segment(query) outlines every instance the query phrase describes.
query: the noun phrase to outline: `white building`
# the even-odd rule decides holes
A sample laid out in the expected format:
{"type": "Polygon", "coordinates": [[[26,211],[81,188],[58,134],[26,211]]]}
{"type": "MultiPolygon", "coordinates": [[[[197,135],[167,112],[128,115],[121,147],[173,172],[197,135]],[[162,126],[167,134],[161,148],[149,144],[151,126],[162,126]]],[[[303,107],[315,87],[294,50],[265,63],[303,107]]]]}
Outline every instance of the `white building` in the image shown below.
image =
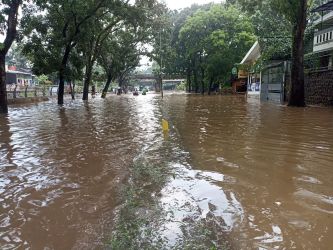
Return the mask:
{"type": "Polygon", "coordinates": [[[319,68],[326,69],[331,68],[333,64],[332,60],[333,44],[333,1],[330,1],[318,7],[311,12],[317,12],[321,14],[320,18],[314,22],[315,27],[315,31],[313,45],[313,52],[317,54],[319,58],[319,68]]]}

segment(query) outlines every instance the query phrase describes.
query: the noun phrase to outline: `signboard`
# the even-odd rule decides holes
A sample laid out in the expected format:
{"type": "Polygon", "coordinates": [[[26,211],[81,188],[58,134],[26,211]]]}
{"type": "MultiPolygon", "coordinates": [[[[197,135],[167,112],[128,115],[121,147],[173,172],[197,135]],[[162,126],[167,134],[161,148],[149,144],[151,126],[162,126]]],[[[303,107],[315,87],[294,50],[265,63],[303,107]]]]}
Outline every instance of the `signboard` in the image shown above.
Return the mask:
{"type": "Polygon", "coordinates": [[[250,83],[252,82],[249,82],[247,87],[248,93],[249,95],[253,94],[251,95],[258,95],[260,94],[261,86],[260,82],[250,83]]]}
{"type": "Polygon", "coordinates": [[[247,78],[248,76],[248,72],[245,70],[239,70],[238,73],[238,78],[247,78]]]}
{"type": "Polygon", "coordinates": [[[232,73],[233,75],[237,75],[238,74],[237,69],[235,66],[233,69],[232,67],[232,73]]]}

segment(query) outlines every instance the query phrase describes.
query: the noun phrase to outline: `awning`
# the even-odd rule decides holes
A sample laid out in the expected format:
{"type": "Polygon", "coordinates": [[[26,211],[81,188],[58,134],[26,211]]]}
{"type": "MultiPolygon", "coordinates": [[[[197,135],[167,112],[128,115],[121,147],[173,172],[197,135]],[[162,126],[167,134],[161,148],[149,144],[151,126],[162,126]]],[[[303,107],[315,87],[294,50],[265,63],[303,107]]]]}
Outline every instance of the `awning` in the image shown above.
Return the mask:
{"type": "Polygon", "coordinates": [[[256,41],[252,47],[248,52],[243,59],[240,64],[243,64],[256,61],[260,56],[260,47],[258,41],[256,41]]]}
{"type": "Polygon", "coordinates": [[[318,12],[329,11],[333,10],[333,1],[329,1],[329,2],[318,7],[312,10],[311,12],[318,12]]]}

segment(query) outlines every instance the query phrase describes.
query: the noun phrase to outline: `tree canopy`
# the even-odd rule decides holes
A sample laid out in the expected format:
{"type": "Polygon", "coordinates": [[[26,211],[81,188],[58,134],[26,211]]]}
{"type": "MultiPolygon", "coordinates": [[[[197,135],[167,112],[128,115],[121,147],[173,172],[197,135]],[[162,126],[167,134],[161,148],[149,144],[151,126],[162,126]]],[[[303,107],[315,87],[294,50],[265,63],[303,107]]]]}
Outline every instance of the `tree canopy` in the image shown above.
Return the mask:
{"type": "MultiPolygon", "coordinates": [[[[2,1],[0,12],[0,32],[6,36],[0,46],[1,81],[0,86],[0,105],[3,112],[7,112],[4,61],[22,66],[31,66],[34,73],[38,75],[49,75],[56,79],[59,88],[58,103],[62,105],[65,82],[83,81],[83,100],[87,100],[89,88],[95,76],[94,72],[98,72],[98,78],[105,77],[104,95],[111,81],[117,81],[120,86],[124,84],[127,77],[139,64],[141,56],[148,56],[157,66],[155,72],[161,78],[166,75],[172,77],[180,76],[187,78],[187,90],[202,93],[209,92],[228,81],[232,67],[241,60],[255,40],[259,41],[263,60],[280,59],[293,59],[293,65],[303,65],[303,55],[312,45],[313,30],[311,26],[315,16],[308,11],[313,6],[320,4],[322,0],[228,0],[224,3],[218,4],[193,5],[179,11],[171,11],[162,3],[157,0],[38,0],[31,1],[15,0],[2,1]],[[16,38],[18,46],[9,49],[16,38]],[[18,11],[22,6],[22,13],[19,18],[18,11]],[[105,71],[102,75],[99,70],[105,71]]],[[[302,66],[292,73],[297,76],[293,82],[302,82],[302,66]]],[[[301,83],[296,92],[301,93],[303,88],[301,83]]]]}
{"type": "MultiPolygon", "coordinates": [[[[181,75],[187,74],[188,90],[203,93],[208,90],[209,94],[214,85],[225,82],[230,76],[231,69],[236,62],[240,62],[245,53],[252,45],[255,40],[254,29],[250,19],[239,10],[233,6],[229,6],[220,4],[210,4],[200,7],[195,5],[182,11],[169,14],[169,20],[171,27],[168,36],[163,35],[161,44],[163,44],[161,54],[164,60],[164,69],[165,73],[177,73],[181,75]]],[[[160,46],[157,42],[156,46],[157,50],[160,46]]]]}

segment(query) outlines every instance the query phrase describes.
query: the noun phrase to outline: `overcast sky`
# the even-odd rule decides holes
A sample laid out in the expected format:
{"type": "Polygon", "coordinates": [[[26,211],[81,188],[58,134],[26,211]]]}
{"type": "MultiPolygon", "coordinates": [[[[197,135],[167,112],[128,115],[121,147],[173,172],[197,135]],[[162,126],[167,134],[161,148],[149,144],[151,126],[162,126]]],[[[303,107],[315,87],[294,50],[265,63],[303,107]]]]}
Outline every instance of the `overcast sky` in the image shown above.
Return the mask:
{"type": "Polygon", "coordinates": [[[164,0],[168,7],[172,9],[178,9],[182,8],[189,7],[193,4],[195,3],[198,4],[204,4],[212,2],[222,2],[222,0],[164,0]]]}

